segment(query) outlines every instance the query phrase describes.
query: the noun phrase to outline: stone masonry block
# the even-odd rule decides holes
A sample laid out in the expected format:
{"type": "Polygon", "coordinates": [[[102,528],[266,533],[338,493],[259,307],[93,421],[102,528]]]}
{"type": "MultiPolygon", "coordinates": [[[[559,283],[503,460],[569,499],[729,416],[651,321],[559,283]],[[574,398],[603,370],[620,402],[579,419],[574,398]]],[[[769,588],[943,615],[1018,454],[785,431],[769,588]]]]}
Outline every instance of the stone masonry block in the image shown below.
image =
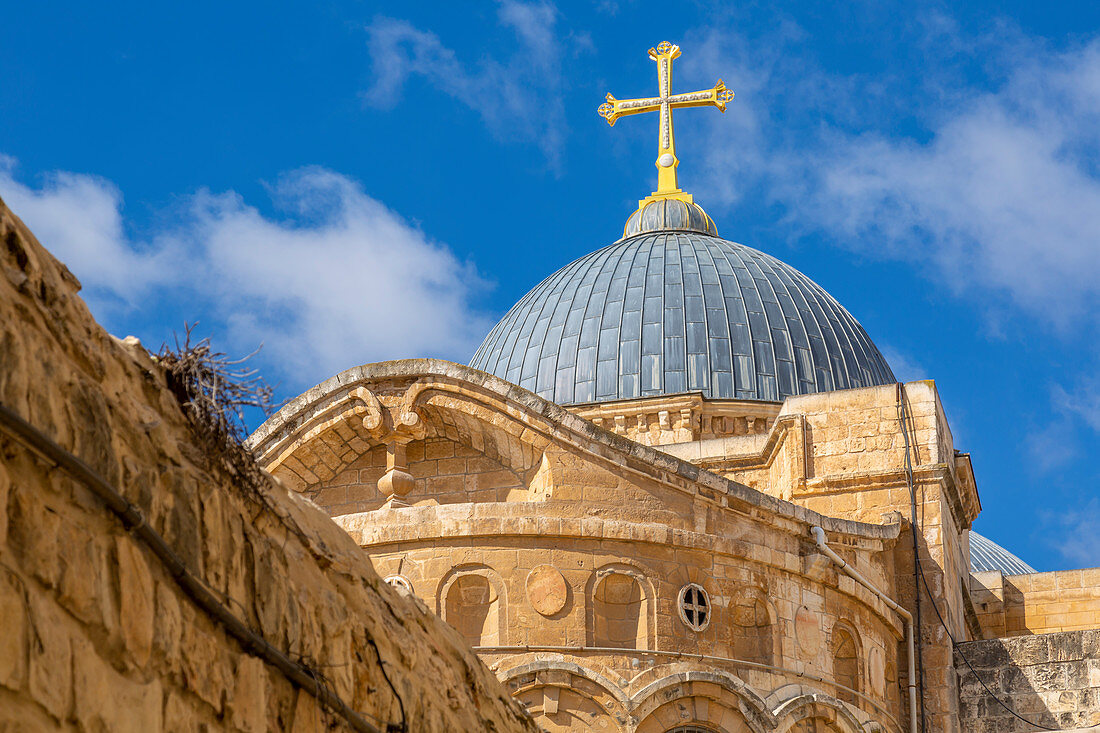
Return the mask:
{"type": "Polygon", "coordinates": [[[7,536],[8,522],[8,499],[11,485],[11,481],[7,471],[1,463],[0,465],[0,547],[4,544],[7,536]]]}
{"type": "Polygon", "coordinates": [[[1049,640],[1046,634],[1028,637],[1023,637],[1014,640],[1007,645],[1007,650],[1013,662],[1021,666],[1046,663],[1050,659],[1049,640]]]}
{"type": "Polygon", "coordinates": [[[73,646],[75,716],[83,730],[117,733],[159,733],[163,728],[161,682],[157,678],[145,684],[133,681],[115,671],[109,664],[99,657],[92,644],[80,638],[73,646]]]}
{"type": "Polygon", "coordinates": [[[179,657],[181,627],[182,621],[179,601],[172,588],[162,583],[158,583],[156,589],[156,608],[153,647],[157,655],[173,666],[178,663],[179,657]]]}
{"type": "Polygon", "coordinates": [[[183,625],[184,632],[181,639],[181,658],[184,681],[188,689],[209,705],[216,712],[220,713],[228,684],[224,661],[221,657],[217,639],[207,632],[200,629],[193,619],[183,625]]]}
{"type": "Polygon", "coordinates": [[[68,624],[64,621],[62,612],[50,601],[33,599],[30,607],[33,626],[31,633],[29,689],[32,697],[57,719],[64,719],[69,711],[72,697],[71,662],[71,646],[68,624]]]}
{"type": "Polygon", "coordinates": [[[86,528],[66,523],[61,530],[61,546],[67,549],[60,558],[61,569],[59,585],[60,592],[59,600],[63,606],[83,622],[114,627],[114,620],[105,618],[111,613],[105,613],[105,604],[109,604],[110,586],[105,577],[105,548],[99,544],[98,539],[90,536],[86,528]]]}
{"type": "Polygon", "coordinates": [[[57,583],[60,571],[58,539],[61,524],[59,515],[44,504],[29,486],[19,486],[14,491],[14,501],[10,502],[11,512],[9,519],[9,545],[16,549],[25,566],[46,585],[52,587],[57,583]]]}
{"type": "Polygon", "coordinates": [[[0,569],[0,646],[0,685],[15,690],[20,689],[26,680],[27,664],[28,621],[25,597],[20,579],[5,570],[0,569]]]}
{"type": "Polygon", "coordinates": [[[233,725],[246,733],[260,733],[267,729],[266,714],[267,709],[266,698],[266,690],[267,676],[265,666],[260,659],[250,656],[241,656],[238,662],[233,693],[229,703],[233,725]]]}
{"type": "Polygon", "coordinates": [[[129,536],[119,536],[116,541],[120,595],[119,602],[121,635],[134,662],[140,667],[148,662],[153,643],[155,602],[153,579],[142,551],[129,536]]]}
{"type": "Polygon", "coordinates": [[[425,459],[430,460],[444,458],[450,458],[454,456],[454,442],[442,440],[440,441],[434,441],[426,442],[424,446],[424,453],[425,459]]]}

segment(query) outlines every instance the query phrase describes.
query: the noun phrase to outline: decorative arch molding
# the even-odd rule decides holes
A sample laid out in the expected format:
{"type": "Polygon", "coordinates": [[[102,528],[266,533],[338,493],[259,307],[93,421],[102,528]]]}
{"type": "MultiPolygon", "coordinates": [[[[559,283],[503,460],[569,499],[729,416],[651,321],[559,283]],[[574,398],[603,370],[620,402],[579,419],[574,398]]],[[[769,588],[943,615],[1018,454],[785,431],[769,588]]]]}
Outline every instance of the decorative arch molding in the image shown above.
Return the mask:
{"type": "Polygon", "coordinates": [[[456,589],[456,584],[464,578],[482,578],[487,582],[491,592],[495,597],[492,602],[496,602],[495,621],[496,645],[507,645],[508,620],[509,608],[506,587],[497,571],[484,564],[471,563],[457,566],[448,571],[439,582],[435,598],[437,615],[454,628],[459,629],[460,619],[453,618],[454,607],[449,601],[451,592],[456,589]]]}
{"type": "MultiPolygon", "coordinates": [[[[706,698],[727,709],[737,711],[752,733],[789,733],[799,722],[815,718],[825,719],[842,733],[884,733],[889,729],[834,697],[818,691],[806,692],[806,685],[787,685],[792,697],[782,698],[782,687],[765,697],[733,673],[712,669],[684,669],[664,676],[630,691],[622,688],[608,676],[593,668],[561,658],[548,658],[520,663],[497,671],[498,678],[512,691],[567,684],[570,675],[587,680],[600,694],[589,696],[611,715],[625,721],[628,717],[633,724],[628,730],[642,730],[642,725],[668,704],[689,699],[706,698]]],[[[703,725],[714,725],[717,721],[700,720],[703,725]]]]}
{"type": "Polygon", "coordinates": [[[800,722],[808,719],[823,718],[843,733],[869,733],[873,731],[881,731],[882,727],[877,723],[871,723],[866,728],[851,710],[846,703],[834,697],[818,692],[799,695],[784,701],[777,706],[774,711],[777,723],[774,733],[788,733],[800,722]]]}
{"type": "MultiPolygon", "coordinates": [[[[555,709],[558,691],[566,690],[588,702],[621,725],[626,721],[629,701],[618,686],[601,673],[577,663],[558,659],[544,659],[523,664],[498,672],[497,676],[512,692],[514,696],[520,699],[540,689],[555,689],[555,709]],[[578,679],[584,683],[577,684],[578,679]]],[[[544,707],[536,704],[535,708],[529,708],[530,712],[548,714],[544,707]]],[[[544,693],[545,699],[550,698],[544,693]]]]}
{"type": "Polygon", "coordinates": [[[745,682],[733,674],[720,670],[687,670],[668,675],[646,685],[635,691],[630,697],[630,713],[640,727],[664,705],[688,698],[705,697],[722,703],[714,697],[712,690],[716,687],[730,696],[735,702],[730,709],[739,711],[746,725],[755,733],[771,733],[775,725],[775,717],[769,709],[764,698],[745,682]],[[710,683],[695,690],[695,682],[710,683]]]}
{"type": "Polygon", "coordinates": [[[608,677],[596,670],[578,663],[561,659],[541,659],[520,664],[498,672],[497,676],[505,685],[510,685],[515,681],[525,676],[536,675],[541,672],[565,672],[586,679],[599,687],[625,711],[630,706],[630,700],[626,693],[608,677]]]}
{"type": "MultiPolygon", "coordinates": [[[[828,646],[829,658],[833,666],[833,679],[837,683],[863,693],[865,685],[866,675],[864,656],[864,647],[861,635],[854,624],[846,618],[842,617],[836,619],[830,629],[828,646]],[[845,661],[850,659],[851,669],[847,670],[848,676],[838,671],[837,666],[840,662],[838,655],[841,651],[842,641],[845,636],[849,638],[853,646],[851,657],[846,657],[845,661]]],[[[854,697],[847,702],[855,702],[854,697]]]]}
{"type": "Polygon", "coordinates": [[[776,609],[766,590],[758,584],[741,580],[724,579],[717,583],[726,603],[720,623],[723,628],[722,640],[730,645],[730,657],[768,664],[772,664],[783,658],[783,632],[776,609]],[[756,650],[751,642],[755,633],[766,632],[762,642],[756,650]],[[757,616],[760,610],[765,617],[762,623],[757,616]]]}
{"type": "Polygon", "coordinates": [[[597,644],[596,631],[598,622],[596,597],[602,583],[612,576],[619,575],[631,578],[637,583],[641,593],[640,620],[646,625],[641,638],[645,643],[644,647],[637,644],[632,644],[625,648],[655,649],[656,613],[656,589],[652,581],[653,573],[633,563],[615,562],[606,564],[596,569],[588,578],[585,588],[586,637],[589,646],[602,646],[597,644]]]}
{"type": "Polygon", "coordinates": [[[390,430],[445,431],[446,420],[430,419],[434,408],[454,418],[461,415],[465,425],[493,435],[494,440],[509,436],[504,454],[512,461],[508,469],[526,471],[536,466],[544,449],[552,443],[614,470],[642,476],[690,496],[719,505],[768,512],[806,526],[820,525],[828,531],[870,540],[894,540],[900,527],[871,525],[829,517],[763,493],[679,459],[611,433],[530,392],[484,372],[442,360],[412,359],[364,365],[341,373],[296,398],[260,426],[246,441],[265,469],[276,474],[285,464],[286,470],[298,472],[306,483],[321,478],[296,456],[308,454],[318,459],[316,466],[331,477],[354,452],[386,442],[390,430]]]}

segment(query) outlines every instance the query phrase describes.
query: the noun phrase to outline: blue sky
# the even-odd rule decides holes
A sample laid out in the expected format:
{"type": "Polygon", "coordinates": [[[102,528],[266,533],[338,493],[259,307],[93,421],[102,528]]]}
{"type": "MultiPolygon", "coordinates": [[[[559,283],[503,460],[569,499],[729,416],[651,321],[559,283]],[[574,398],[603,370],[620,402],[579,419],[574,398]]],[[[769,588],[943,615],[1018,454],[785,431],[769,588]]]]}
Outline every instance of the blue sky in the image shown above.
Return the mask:
{"type": "Polygon", "coordinates": [[[264,343],[258,365],[286,398],[355,363],[410,356],[437,356],[465,362],[496,319],[546,274],[618,238],[625,218],[654,186],[656,120],[634,116],[610,128],[594,111],[609,90],[619,98],[652,94],[656,76],[645,50],[665,38],[681,45],[674,89],[707,88],[720,76],[737,95],[724,116],[713,109],[683,110],[676,118],[681,183],[709,211],[724,236],[776,255],[817,280],[860,320],[903,379],[935,378],[960,449],[972,453],[984,510],[975,527],[1042,570],[1100,565],[1100,471],[1096,463],[1100,408],[1100,3],[850,3],[561,3],[508,1],[473,3],[21,3],[5,9],[8,32],[0,49],[0,195],[80,278],[94,315],[114,334],[135,334],[154,349],[190,320],[228,352],[245,353],[264,343]]]}

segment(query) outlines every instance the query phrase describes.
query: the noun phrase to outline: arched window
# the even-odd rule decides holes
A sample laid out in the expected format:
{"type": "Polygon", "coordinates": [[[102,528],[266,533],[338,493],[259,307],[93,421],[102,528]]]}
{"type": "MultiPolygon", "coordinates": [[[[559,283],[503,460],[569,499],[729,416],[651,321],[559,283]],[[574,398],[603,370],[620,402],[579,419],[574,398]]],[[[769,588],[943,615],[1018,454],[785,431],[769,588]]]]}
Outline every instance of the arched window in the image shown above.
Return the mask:
{"type": "Polygon", "coordinates": [[[613,572],[600,579],[593,592],[593,646],[621,648],[646,648],[646,637],[645,601],[641,585],[636,578],[623,573],[613,572]]]}
{"type": "Polygon", "coordinates": [[[407,577],[399,574],[395,574],[384,577],[384,581],[388,584],[396,588],[403,589],[409,593],[413,593],[413,588],[411,583],[407,577]]]}
{"type": "MultiPolygon", "coordinates": [[[[833,627],[831,643],[831,654],[833,661],[833,672],[834,680],[837,684],[853,690],[859,691],[859,648],[854,630],[838,624],[833,627]]],[[[855,696],[845,690],[838,690],[838,697],[852,704],[856,703],[855,696]]]]}
{"type": "Polygon", "coordinates": [[[716,733],[714,729],[695,724],[690,724],[688,725],[681,725],[667,731],[665,733],[716,733]]]}
{"type": "Polygon", "coordinates": [[[459,576],[449,587],[446,598],[446,619],[464,638],[472,646],[493,646],[498,644],[500,603],[488,578],[482,575],[470,573],[459,576]]]}

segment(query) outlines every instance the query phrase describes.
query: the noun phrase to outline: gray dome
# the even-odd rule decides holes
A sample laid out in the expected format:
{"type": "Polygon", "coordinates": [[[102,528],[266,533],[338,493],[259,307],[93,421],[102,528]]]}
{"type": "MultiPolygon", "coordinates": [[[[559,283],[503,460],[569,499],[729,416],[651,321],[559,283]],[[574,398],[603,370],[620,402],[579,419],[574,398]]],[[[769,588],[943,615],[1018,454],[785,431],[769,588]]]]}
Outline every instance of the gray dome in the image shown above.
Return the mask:
{"type": "Polygon", "coordinates": [[[987,538],[971,530],[969,537],[970,553],[970,566],[971,572],[980,572],[998,570],[1007,575],[1014,575],[1036,573],[1037,571],[1014,554],[987,538]]]}
{"type": "Polygon", "coordinates": [[[818,285],[792,267],[754,249],[702,233],[687,231],[659,231],[628,237],[566,265],[531,290],[494,327],[469,363],[562,405],[698,391],[709,397],[779,401],[788,396],[895,382],[891,369],[859,323],[818,285]]]}
{"type": "Polygon", "coordinates": [[[645,201],[629,218],[624,228],[624,238],[642,233],[661,230],[677,230],[694,231],[717,236],[717,228],[713,221],[698,204],[678,199],[666,198],[645,201]]]}

